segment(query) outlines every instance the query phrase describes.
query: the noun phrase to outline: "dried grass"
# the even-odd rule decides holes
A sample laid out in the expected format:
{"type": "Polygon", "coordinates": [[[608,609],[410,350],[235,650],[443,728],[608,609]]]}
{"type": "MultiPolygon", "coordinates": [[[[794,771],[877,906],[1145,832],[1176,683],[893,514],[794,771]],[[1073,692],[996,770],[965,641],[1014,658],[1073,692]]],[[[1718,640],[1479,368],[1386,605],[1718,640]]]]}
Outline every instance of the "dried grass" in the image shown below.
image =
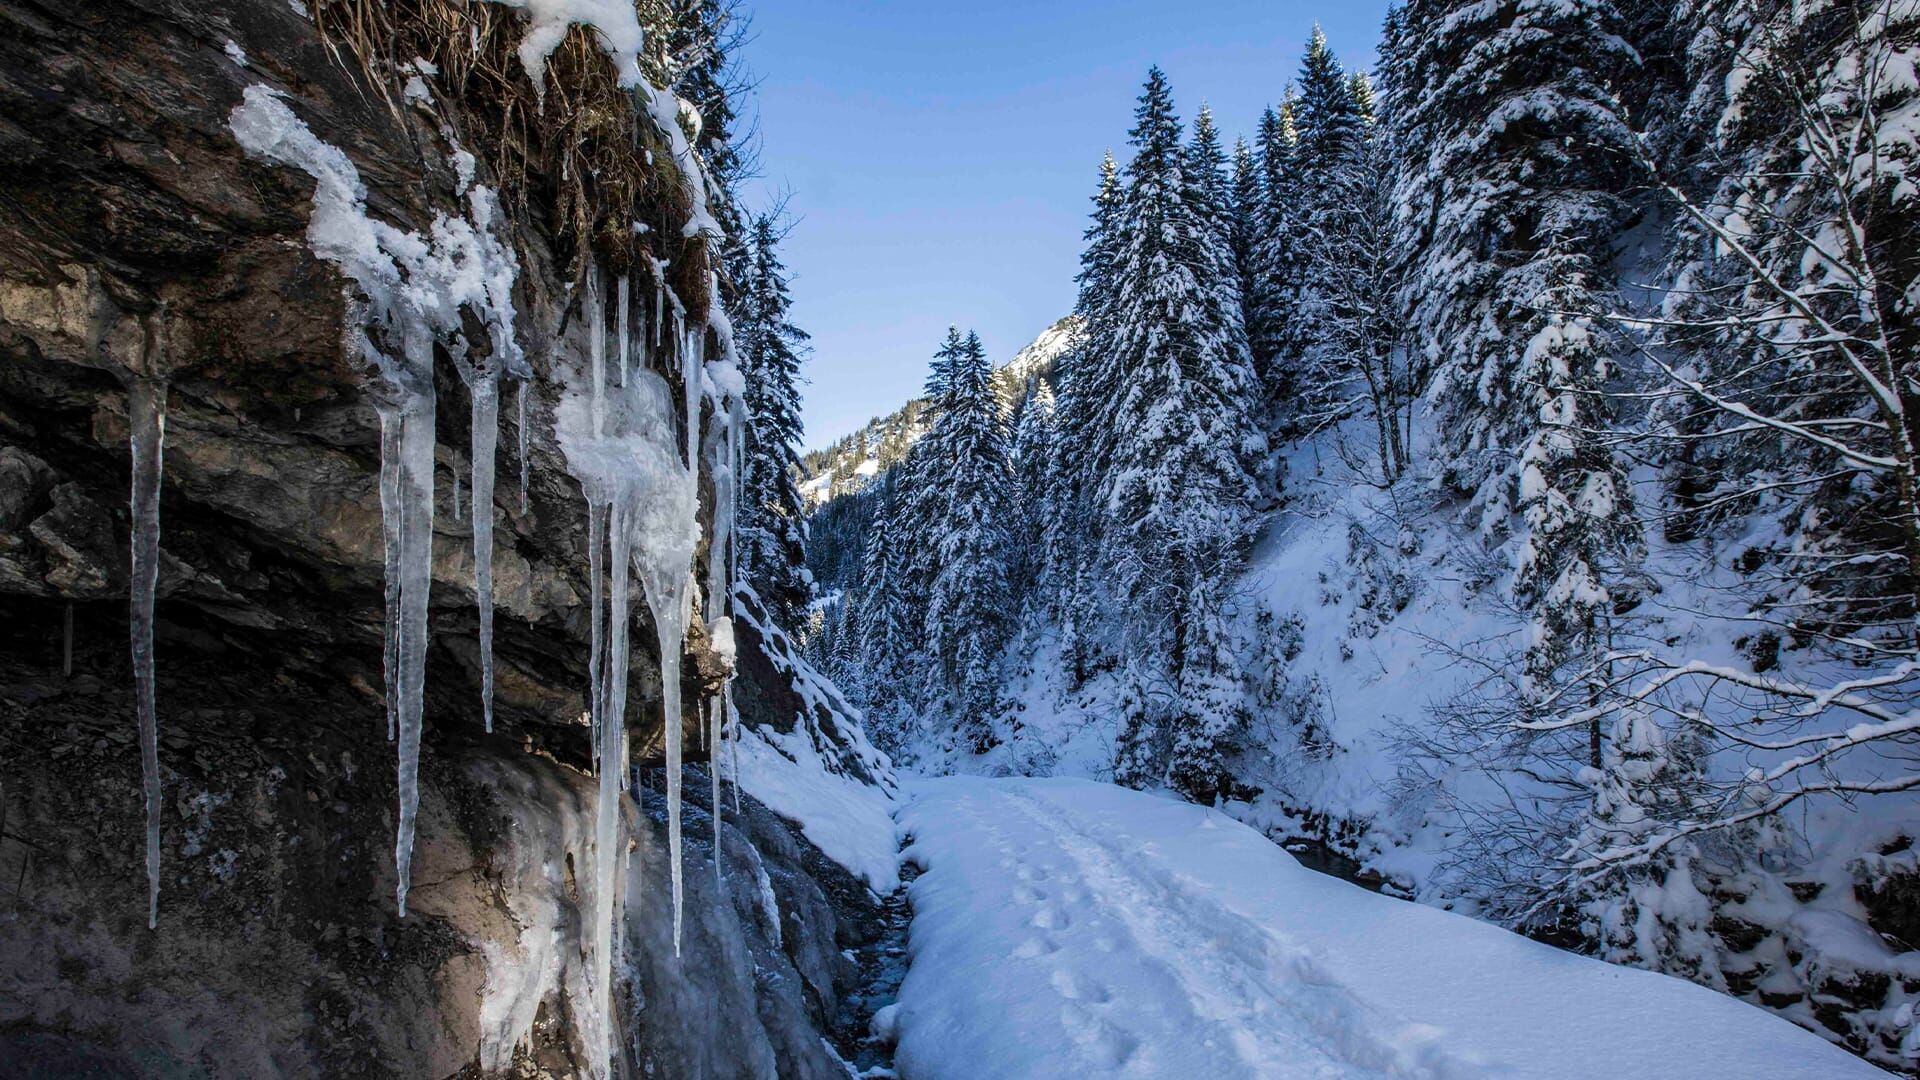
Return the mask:
{"type": "MultiPolygon", "coordinates": [[[[401,66],[421,57],[436,66],[435,91],[458,102],[462,116],[485,129],[461,135],[485,159],[508,209],[527,220],[545,218],[553,235],[556,256],[577,281],[585,275],[589,254],[611,273],[627,273],[645,253],[670,263],[669,285],[694,317],[706,314],[708,258],[706,238],[680,235],[692,209],[689,185],[699,180],[680,176],[666,141],[619,83],[613,65],[588,28],[573,26],[549,59],[542,102],[516,55],[525,23],[519,12],[482,0],[310,0],[309,5],[323,40],[345,67],[343,51],[397,115],[406,72],[401,66]],[[647,232],[636,235],[634,222],[647,224],[647,232]]],[[[665,25],[657,0],[639,0],[643,26],[665,25]]],[[[652,57],[650,76],[658,77],[660,58],[652,57]]]]}

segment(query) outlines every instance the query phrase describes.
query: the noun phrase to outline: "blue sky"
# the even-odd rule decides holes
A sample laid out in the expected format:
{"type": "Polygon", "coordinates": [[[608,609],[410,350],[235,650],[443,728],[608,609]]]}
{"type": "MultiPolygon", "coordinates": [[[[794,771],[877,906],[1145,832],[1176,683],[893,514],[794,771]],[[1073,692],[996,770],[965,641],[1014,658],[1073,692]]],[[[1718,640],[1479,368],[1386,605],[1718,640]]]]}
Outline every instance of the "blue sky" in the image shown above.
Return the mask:
{"type": "Polygon", "coordinates": [[[949,323],[976,328],[998,364],[1071,307],[1080,240],[1101,154],[1110,146],[1123,162],[1134,100],[1150,63],[1167,71],[1184,117],[1206,99],[1227,137],[1251,132],[1259,113],[1290,81],[1316,20],[1348,67],[1371,67],[1387,0],[1308,3],[1291,0],[1124,0],[1083,4],[1060,0],[747,0],[753,36],[740,55],[757,84],[761,174],[746,193],[758,205],[784,190],[795,225],[783,253],[794,278],[795,322],[814,336],[804,391],[807,447],[821,446],[918,393],[931,354],[949,323]]]}

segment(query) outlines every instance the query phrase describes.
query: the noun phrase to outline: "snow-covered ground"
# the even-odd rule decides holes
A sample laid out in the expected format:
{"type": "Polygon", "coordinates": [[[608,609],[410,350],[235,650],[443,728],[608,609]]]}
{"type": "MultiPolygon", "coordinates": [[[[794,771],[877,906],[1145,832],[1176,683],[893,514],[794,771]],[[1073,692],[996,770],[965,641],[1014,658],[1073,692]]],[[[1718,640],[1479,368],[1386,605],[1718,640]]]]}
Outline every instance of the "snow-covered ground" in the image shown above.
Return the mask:
{"type": "Polygon", "coordinates": [[[1683,981],[1568,954],[1466,917],[1377,895],[1306,869],[1259,833],[1211,809],[1084,780],[951,778],[911,782],[898,821],[914,839],[906,854],[926,871],[911,887],[910,967],[898,1004],[875,1021],[898,1036],[897,1070],[907,1079],[1046,1077],[1464,1077],[1863,1080],[1885,1074],[1776,1016],[1683,981]]]}

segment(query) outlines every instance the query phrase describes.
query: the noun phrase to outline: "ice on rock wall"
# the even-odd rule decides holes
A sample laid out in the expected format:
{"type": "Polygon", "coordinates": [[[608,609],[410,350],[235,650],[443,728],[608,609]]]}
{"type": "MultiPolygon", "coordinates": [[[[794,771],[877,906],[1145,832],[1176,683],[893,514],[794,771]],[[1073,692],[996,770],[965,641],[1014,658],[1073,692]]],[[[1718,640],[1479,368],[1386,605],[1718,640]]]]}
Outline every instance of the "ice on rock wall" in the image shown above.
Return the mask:
{"type": "Polygon", "coordinates": [[[160,875],[161,782],[157,752],[157,724],[153,646],[154,607],[159,565],[159,503],[164,435],[166,386],[163,381],[139,376],[130,385],[128,404],[132,473],[130,508],[131,531],[130,648],[135,688],[146,819],[146,866],[149,888],[149,929],[156,928],[160,875]]]}
{"type": "Polygon", "coordinates": [[[678,784],[679,668],[692,557],[698,532],[697,500],[691,475],[679,460],[672,393],[665,380],[647,368],[634,368],[625,385],[595,394],[594,341],[605,335],[604,312],[589,313],[589,359],[556,406],[556,435],[571,474],[578,480],[587,501],[594,656],[589,664],[600,781],[593,888],[597,906],[593,940],[594,995],[602,1005],[611,1001],[621,850],[621,800],[628,780],[625,709],[629,660],[631,577],[636,570],[661,644],[661,666],[669,764],[670,857],[679,908],[678,784]]]}
{"type": "MultiPolygon", "coordinates": [[[[436,341],[462,353],[463,310],[477,317],[494,340],[490,366],[516,362],[512,294],[518,262],[496,233],[497,199],[490,188],[477,184],[466,190],[466,215],[437,214],[425,235],[368,216],[365,187],[356,167],[341,150],[318,139],[274,89],[254,84],[228,116],[230,131],[248,155],[302,170],[316,181],[307,239],[314,254],[338,266],[355,288],[347,343],[378,377],[371,389],[382,422],[381,492],[387,604],[385,659],[390,732],[397,743],[399,822],[395,844],[397,909],[405,916],[417,799],[431,563],[435,397],[432,359],[436,341]]],[[[488,473],[484,483],[491,490],[492,454],[475,454],[475,465],[488,473]]],[[[475,581],[489,596],[491,581],[475,581]]]]}
{"type": "MultiPolygon", "coordinates": [[[[635,349],[632,283],[623,275],[614,280],[616,372],[607,372],[606,284],[592,266],[579,299],[587,349],[554,370],[561,387],[552,420],[560,449],[588,504],[593,750],[598,774],[586,983],[593,1006],[578,1013],[594,1076],[610,1076],[613,1050],[611,1007],[621,907],[622,799],[629,772],[625,717],[633,588],[640,588],[659,641],[668,781],[669,841],[676,954],[683,926],[680,659],[694,600],[701,458],[713,469],[717,518],[704,624],[731,664],[731,534],[744,416],[728,332],[716,298],[711,323],[694,325],[666,285],[666,263],[648,257],[656,283],[651,352],[673,349],[683,398],[649,365],[645,331],[635,349]],[[715,398],[716,436],[701,455],[700,406],[706,396],[715,398]],[[717,336],[719,360],[706,362],[709,329],[717,336]]],[[[386,713],[398,771],[397,905],[405,915],[416,811],[430,588],[436,407],[433,350],[445,347],[471,394],[474,589],[480,614],[483,719],[491,731],[494,501],[501,377],[517,380],[520,508],[528,512],[531,368],[515,344],[512,293],[519,265],[496,231],[497,207],[492,189],[472,183],[472,157],[454,148],[465,213],[437,215],[426,232],[413,232],[369,216],[363,179],[347,155],[314,135],[278,92],[256,84],[229,116],[230,130],[249,156],[301,170],[316,181],[307,235],[310,248],[349,278],[347,347],[370,371],[369,390],[381,420],[380,496],[384,537],[386,713]],[[486,328],[491,348],[470,347],[466,335],[476,319],[486,328]]],[[[709,182],[682,127],[684,103],[639,78],[639,28],[632,6],[615,0],[504,0],[532,16],[519,56],[539,89],[547,58],[572,24],[591,26],[642,107],[667,136],[694,203],[685,235],[721,234],[707,210],[709,182]]],[[[714,698],[705,734],[714,745],[738,729],[729,686],[714,698]]],[[[714,767],[716,830],[720,776],[714,767]]]]}

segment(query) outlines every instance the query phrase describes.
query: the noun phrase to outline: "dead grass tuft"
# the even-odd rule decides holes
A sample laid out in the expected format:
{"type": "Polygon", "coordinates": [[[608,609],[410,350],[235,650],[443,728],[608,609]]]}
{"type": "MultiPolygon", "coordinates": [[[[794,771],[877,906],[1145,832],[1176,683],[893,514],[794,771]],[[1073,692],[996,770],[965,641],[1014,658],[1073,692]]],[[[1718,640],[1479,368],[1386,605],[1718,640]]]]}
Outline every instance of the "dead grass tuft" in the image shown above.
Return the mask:
{"type": "MultiPolygon", "coordinates": [[[[556,256],[577,281],[585,276],[588,252],[610,273],[643,272],[641,254],[669,261],[669,284],[696,318],[706,313],[709,262],[705,237],[682,238],[682,229],[691,214],[690,178],[679,175],[666,140],[626,90],[619,87],[614,66],[587,28],[573,26],[549,59],[543,97],[537,94],[516,53],[525,28],[520,12],[480,0],[308,0],[314,21],[329,49],[345,67],[348,57],[397,115],[409,63],[421,57],[439,69],[430,82],[438,93],[460,103],[462,116],[485,130],[461,133],[462,140],[484,157],[507,208],[525,220],[545,220],[552,230],[556,256]],[[634,222],[647,224],[645,233],[635,233],[634,222]]],[[[644,27],[664,26],[656,0],[638,0],[644,27]]]]}

